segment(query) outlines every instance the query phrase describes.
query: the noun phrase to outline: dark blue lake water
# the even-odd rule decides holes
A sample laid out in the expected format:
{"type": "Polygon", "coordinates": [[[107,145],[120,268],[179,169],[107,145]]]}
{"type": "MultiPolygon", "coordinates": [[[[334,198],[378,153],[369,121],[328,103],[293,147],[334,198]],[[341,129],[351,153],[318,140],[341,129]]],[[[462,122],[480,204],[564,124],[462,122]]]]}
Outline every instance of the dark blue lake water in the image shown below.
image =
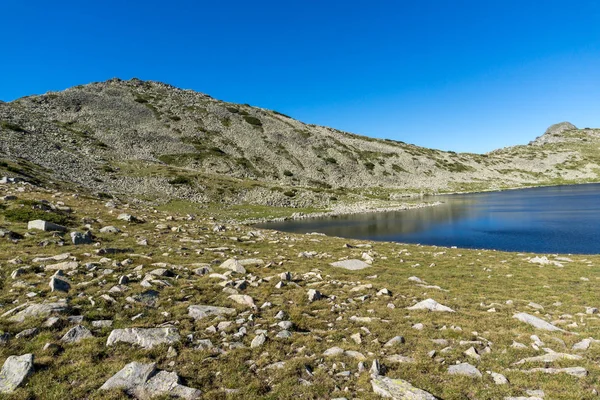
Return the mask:
{"type": "Polygon", "coordinates": [[[470,248],[546,253],[564,253],[595,254],[600,253],[600,184],[549,187],[462,195],[438,196],[427,199],[433,201],[442,201],[443,205],[406,211],[364,214],[264,224],[260,227],[300,233],[319,232],[332,236],[381,241],[389,241],[470,248]]]}

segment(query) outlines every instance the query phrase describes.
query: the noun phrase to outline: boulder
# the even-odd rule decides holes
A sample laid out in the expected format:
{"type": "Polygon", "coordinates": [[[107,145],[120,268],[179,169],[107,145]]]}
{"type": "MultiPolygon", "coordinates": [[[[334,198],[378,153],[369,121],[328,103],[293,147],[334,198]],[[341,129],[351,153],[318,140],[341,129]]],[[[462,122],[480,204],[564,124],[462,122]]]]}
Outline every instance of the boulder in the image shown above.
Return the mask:
{"type": "Polygon", "coordinates": [[[33,354],[25,354],[21,356],[10,356],[6,359],[0,372],[0,393],[11,393],[24,382],[27,377],[34,371],[34,358],[33,354]]]}

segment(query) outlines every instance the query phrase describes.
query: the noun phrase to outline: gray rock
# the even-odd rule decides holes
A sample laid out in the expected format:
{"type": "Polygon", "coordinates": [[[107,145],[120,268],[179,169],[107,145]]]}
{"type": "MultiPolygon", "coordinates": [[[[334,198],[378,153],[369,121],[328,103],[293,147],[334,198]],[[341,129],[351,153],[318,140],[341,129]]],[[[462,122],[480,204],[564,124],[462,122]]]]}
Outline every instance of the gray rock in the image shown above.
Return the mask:
{"type": "Polygon", "coordinates": [[[429,392],[416,388],[406,381],[401,379],[393,379],[381,376],[376,376],[371,381],[373,392],[385,398],[390,398],[396,400],[436,400],[437,398],[429,392]]]}
{"type": "Polygon", "coordinates": [[[238,260],[234,259],[228,259],[220,265],[220,268],[225,269],[227,269],[237,273],[244,274],[246,273],[246,270],[242,264],[238,260]]]}
{"type": "Polygon", "coordinates": [[[49,284],[50,287],[52,292],[57,291],[63,292],[67,292],[69,291],[71,286],[67,279],[59,275],[55,275],[51,277],[49,284]]]}
{"type": "Polygon", "coordinates": [[[459,364],[453,365],[448,368],[448,373],[451,375],[460,375],[467,376],[475,378],[481,378],[482,376],[481,372],[474,366],[468,363],[461,363],[459,364]]]}
{"type": "Polygon", "coordinates": [[[404,337],[400,336],[396,336],[394,337],[384,344],[384,347],[391,347],[396,345],[405,343],[405,341],[404,337]]]}
{"type": "Polygon", "coordinates": [[[565,331],[557,327],[552,324],[532,315],[525,313],[517,313],[512,317],[520,321],[528,324],[538,329],[549,331],[560,331],[564,332],[565,331]]]}
{"type": "Polygon", "coordinates": [[[180,398],[190,400],[200,398],[201,394],[200,390],[184,386],[180,384],[178,375],[174,372],[160,371],[150,378],[147,382],[140,386],[133,388],[132,393],[141,400],[149,400],[157,396],[165,395],[171,397],[180,398]]]}
{"type": "Polygon", "coordinates": [[[437,312],[456,312],[448,307],[440,304],[432,299],[426,299],[410,307],[407,307],[408,310],[427,310],[437,312]]]}
{"type": "Polygon", "coordinates": [[[37,230],[48,231],[59,231],[66,232],[67,228],[63,226],[46,221],[40,220],[35,220],[33,221],[29,221],[28,224],[28,230],[37,229],[37,230]]]}
{"type": "Polygon", "coordinates": [[[199,320],[208,317],[224,315],[232,315],[236,314],[236,310],[232,308],[220,307],[205,305],[192,305],[188,307],[188,315],[195,320],[199,320]]]}
{"type": "Polygon", "coordinates": [[[245,295],[233,294],[235,295],[232,295],[228,296],[228,298],[239,304],[251,307],[253,308],[256,307],[254,301],[251,296],[245,295]]]}
{"type": "Polygon", "coordinates": [[[106,346],[111,346],[117,343],[122,342],[139,345],[144,348],[149,349],[157,345],[164,344],[173,344],[180,341],[180,336],[177,329],[173,328],[128,328],[124,329],[116,329],[111,332],[107,340],[106,346]]]}
{"type": "Polygon", "coordinates": [[[6,359],[0,372],[0,393],[11,393],[24,382],[24,380],[34,371],[34,358],[33,354],[25,354],[21,356],[10,356],[6,359]]]}
{"type": "Polygon", "coordinates": [[[46,317],[54,313],[63,313],[68,312],[69,308],[66,302],[60,302],[50,303],[36,304],[32,304],[28,306],[13,316],[9,318],[10,321],[19,322],[23,322],[26,318],[42,317],[46,317]]]}
{"type": "Polygon", "coordinates": [[[361,270],[372,266],[360,260],[356,259],[350,259],[348,260],[344,260],[335,262],[330,264],[331,266],[341,268],[348,270],[361,270]]]}
{"type": "Polygon", "coordinates": [[[65,271],[74,270],[78,268],[80,264],[76,261],[67,261],[65,262],[58,263],[56,264],[46,265],[44,269],[47,271],[55,271],[60,270],[65,271]]]}
{"type": "Polygon", "coordinates": [[[61,339],[62,342],[69,343],[77,343],[84,339],[91,338],[93,337],[92,333],[88,329],[81,325],[77,325],[69,330],[61,339]]]}
{"type": "Polygon", "coordinates": [[[156,366],[154,363],[148,364],[133,362],[128,364],[105,382],[100,388],[100,390],[122,389],[128,392],[139,386],[143,385],[156,371],[156,366]]]}
{"type": "Polygon", "coordinates": [[[71,232],[70,234],[72,242],[75,245],[93,244],[92,235],[90,231],[86,231],[85,233],[77,232],[71,232]]]}
{"type": "Polygon", "coordinates": [[[265,343],[266,339],[266,337],[265,335],[261,333],[254,338],[251,343],[251,348],[256,348],[261,346],[265,343]]]}
{"type": "Polygon", "coordinates": [[[122,220],[128,222],[142,222],[142,220],[132,215],[125,213],[121,213],[117,218],[118,220],[122,220]]]}
{"type": "Polygon", "coordinates": [[[309,289],[307,293],[309,302],[313,302],[321,299],[322,298],[322,294],[317,290],[313,289],[309,289]]]}
{"type": "Polygon", "coordinates": [[[500,385],[508,384],[509,382],[507,378],[503,375],[499,373],[491,372],[489,372],[494,381],[495,384],[500,385]]]}
{"type": "Polygon", "coordinates": [[[22,331],[16,334],[15,337],[17,339],[26,338],[30,338],[36,335],[39,331],[39,329],[37,328],[31,328],[22,331]]]}
{"type": "Polygon", "coordinates": [[[340,355],[342,355],[344,352],[345,351],[341,348],[337,347],[333,347],[328,349],[323,353],[323,356],[328,357],[334,357],[340,355]]]}
{"type": "Polygon", "coordinates": [[[119,233],[120,231],[121,230],[116,227],[112,226],[108,226],[101,228],[99,231],[102,233],[119,233]]]}

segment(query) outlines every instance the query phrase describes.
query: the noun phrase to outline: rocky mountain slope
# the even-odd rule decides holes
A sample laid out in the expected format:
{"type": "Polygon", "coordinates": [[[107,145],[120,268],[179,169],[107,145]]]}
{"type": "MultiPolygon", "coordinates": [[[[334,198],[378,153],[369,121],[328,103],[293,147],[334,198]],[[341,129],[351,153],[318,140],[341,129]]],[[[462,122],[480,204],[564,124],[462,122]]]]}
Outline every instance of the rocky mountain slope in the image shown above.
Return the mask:
{"type": "Polygon", "coordinates": [[[202,202],[243,203],[288,206],[330,206],[334,202],[369,198],[392,199],[409,194],[492,189],[544,184],[595,181],[599,179],[600,157],[598,153],[600,130],[588,129],[579,130],[569,124],[559,124],[529,145],[503,149],[486,154],[460,154],[424,148],[396,141],[374,139],[320,126],[308,125],[274,111],[243,105],[227,103],[190,90],[182,90],[162,83],[114,79],[0,104],[0,167],[10,175],[57,183],[72,183],[95,192],[133,194],[142,198],[179,198],[202,202]]]}

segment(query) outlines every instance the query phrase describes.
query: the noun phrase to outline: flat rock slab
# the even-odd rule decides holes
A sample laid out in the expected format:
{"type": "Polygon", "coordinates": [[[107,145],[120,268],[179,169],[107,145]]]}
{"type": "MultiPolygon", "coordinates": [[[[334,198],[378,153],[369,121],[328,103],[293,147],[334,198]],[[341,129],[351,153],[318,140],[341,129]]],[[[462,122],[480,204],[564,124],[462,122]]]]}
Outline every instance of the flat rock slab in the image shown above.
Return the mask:
{"type": "Polygon", "coordinates": [[[180,341],[180,336],[176,328],[127,328],[125,329],[116,329],[112,331],[107,340],[106,346],[116,345],[116,343],[123,342],[138,345],[146,349],[150,349],[156,345],[165,344],[172,344],[180,341]]]}
{"type": "Polygon", "coordinates": [[[393,379],[381,376],[376,376],[371,381],[373,392],[385,398],[389,398],[399,400],[436,400],[437,398],[430,393],[412,386],[410,383],[401,379],[393,379]]]}
{"type": "Polygon", "coordinates": [[[410,307],[407,307],[408,310],[427,310],[435,312],[456,312],[450,308],[439,303],[432,299],[426,299],[410,307]]]}
{"type": "Polygon", "coordinates": [[[64,313],[68,311],[69,308],[66,302],[58,302],[54,303],[32,304],[8,319],[11,321],[18,322],[23,322],[25,319],[35,317],[46,317],[52,314],[64,313]]]}
{"type": "Polygon", "coordinates": [[[159,396],[165,395],[169,397],[182,398],[188,400],[199,399],[202,391],[181,385],[178,376],[175,372],[158,371],[154,363],[145,364],[136,362],[132,362],[119,371],[105,382],[100,388],[100,390],[120,389],[137,398],[143,400],[149,399],[159,396]]]}
{"type": "Polygon", "coordinates": [[[207,317],[225,315],[232,315],[236,314],[236,310],[232,308],[221,307],[205,305],[190,305],[188,309],[189,316],[196,320],[202,319],[207,317]]]}
{"type": "Polygon", "coordinates": [[[342,268],[348,270],[361,270],[372,266],[366,263],[361,260],[355,259],[350,259],[348,260],[344,260],[331,263],[330,265],[334,267],[342,268]]]}
{"type": "Polygon", "coordinates": [[[525,313],[517,313],[512,317],[520,321],[528,324],[538,329],[549,331],[555,331],[566,332],[552,324],[532,315],[525,313]]]}
{"type": "Polygon", "coordinates": [[[6,359],[0,372],[0,393],[11,393],[24,382],[24,381],[33,371],[33,366],[34,358],[33,354],[27,354],[20,356],[11,356],[6,359]]]}

